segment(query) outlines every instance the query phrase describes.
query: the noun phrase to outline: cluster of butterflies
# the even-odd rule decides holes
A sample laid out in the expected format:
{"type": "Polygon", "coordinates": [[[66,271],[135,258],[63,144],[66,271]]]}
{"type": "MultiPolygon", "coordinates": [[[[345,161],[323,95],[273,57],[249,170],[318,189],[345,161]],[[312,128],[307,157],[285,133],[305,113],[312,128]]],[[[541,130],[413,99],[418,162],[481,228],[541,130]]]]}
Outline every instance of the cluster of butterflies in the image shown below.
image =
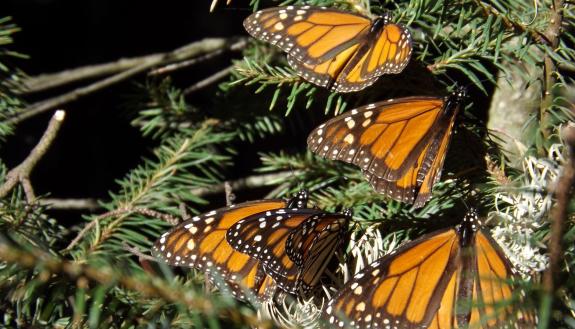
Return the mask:
{"type": "MultiPolygon", "coordinates": [[[[482,228],[475,211],[470,211],[458,226],[431,233],[402,246],[392,253],[368,265],[345,284],[323,309],[323,319],[333,327],[378,328],[532,328],[536,318],[530,313],[513,307],[515,271],[497,243],[482,228]]],[[[212,281],[241,300],[249,300],[249,294],[269,301],[277,290],[301,296],[308,294],[319,282],[335,251],[345,246],[349,239],[348,228],[351,218],[350,212],[330,213],[307,207],[308,193],[303,191],[290,200],[263,200],[243,203],[209,212],[189,219],[161,236],[153,247],[153,253],[171,265],[203,270],[212,281]]],[[[456,117],[465,96],[463,88],[446,97],[409,97],[375,103],[354,109],[330,120],[316,128],[308,137],[308,149],[321,156],[350,163],[359,167],[375,190],[394,199],[421,207],[431,196],[432,187],[439,179],[456,117]]],[[[412,49],[411,35],[406,27],[391,22],[388,15],[372,19],[361,15],[322,7],[289,6],[259,10],[244,21],[245,28],[253,37],[272,43],[288,53],[288,62],[305,80],[337,92],[359,91],[374,83],[383,74],[401,72],[410,60],[412,49]]]]}

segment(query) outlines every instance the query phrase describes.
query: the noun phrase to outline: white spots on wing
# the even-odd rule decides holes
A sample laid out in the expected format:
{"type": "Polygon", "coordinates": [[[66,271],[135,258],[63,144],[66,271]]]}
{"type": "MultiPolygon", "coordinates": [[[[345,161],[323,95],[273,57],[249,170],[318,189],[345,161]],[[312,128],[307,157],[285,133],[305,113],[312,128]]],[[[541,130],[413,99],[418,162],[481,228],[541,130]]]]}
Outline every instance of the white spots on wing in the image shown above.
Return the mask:
{"type": "Polygon", "coordinates": [[[211,218],[207,218],[205,221],[205,224],[210,224],[216,219],[213,217],[209,217],[211,218]]]}
{"type": "Polygon", "coordinates": [[[257,235],[254,237],[254,241],[258,242],[261,241],[262,237],[261,235],[257,235]]]}
{"type": "Polygon", "coordinates": [[[285,20],[288,16],[286,12],[285,14],[285,10],[283,13],[280,13],[279,17],[281,20],[285,20]]]}
{"type": "Polygon", "coordinates": [[[294,17],[294,21],[299,21],[303,19],[303,16],[299,15],[294,17]]]}
{"type": "Polygon", "coordinates": [[[303,15],[307,12],[304,10],[297,10],[296,13],[298,15],[303,15]]]}
{"type": "Polygon", "coordinates": [[[351,134],[349,134],[344,138],[344,142],[349,143],[347,144],[352,144],[354,142],[354,138],[353,134],[349,133],[351,134]]]}
{"type": "Polygon", "coordinates": [[[364,127],[364,128],[368,126],[371,122],[371,119],[367,119],[362,123],[362,127],[364,127]]]}
{"type": "Polygon", "coordinates": [[[355,126],[355,121],[350,118],[347,122],[347,126],[350,130],[351,129],[355,126]]]}
{"type": "MultiPolygon", "coordinates": [[[[284,25],[280,22],[279,22],[274,25],[274,29],[280,31],[284,29],[284,25]]],[[[277,35],[276,36],[277,38],[277,35]]]]}
{"type": "Polygon", "coordinates": [[[317,135],[320,136],[323,134],[323,128],[322,130],[321,128],[317,130],[317,135]]]}
{"type": "Polygon", "coordinates": [[[363,114],[366,119],[371,117],[373,113],[373,111],[365,111],[367,112],[363,112],[365,113],[363,114]]]}
{"type": "Polygon", "coordinates": [[[190,250],[194,250],[195,246],[195,244],[194,240],[190,239],[187,244],[187,248],[190,250]]]}
{"type": "Polygon", "coordinates": [[[365,306],[366,306],[364,302],[361,302],[356,305],[355,310],[361,312],[365,311],[365,306]]]}

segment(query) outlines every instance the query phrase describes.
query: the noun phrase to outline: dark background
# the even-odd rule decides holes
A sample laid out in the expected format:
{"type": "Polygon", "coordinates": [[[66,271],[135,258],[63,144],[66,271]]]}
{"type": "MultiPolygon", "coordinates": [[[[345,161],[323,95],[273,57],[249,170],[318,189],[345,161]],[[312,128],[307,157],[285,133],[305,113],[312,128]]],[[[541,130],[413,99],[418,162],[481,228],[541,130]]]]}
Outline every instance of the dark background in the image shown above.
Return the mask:
{"type": "MultiPolygon", "coordinates": [[[[85,65],[114,61],[122,57],[130,57],[169,51],[205,37],[221,37],[245,34],[242,25],[243,18],[251,13],[246,1],[235,0],[229,8],[221,6],[213,13],[209,13],[210,0],[166,1],[114,0],[3,0],[0,6],[0,16],[12,16],[14,22],[23,30],[16,34],[13,49],[30,56],[30,60],[23,60],[13,63],[32,76],[43,73],[56,72],[85,65]]],[[[79,101],[63,106],[67,111],[66,121],[51,149],[36,167],[32,177],[32,182],[38,195],[49,193],[50,197],[65,198],[106,197],[109,190],[118,190],[115,180],[121,178],[141,162],[143,156],[149,157],[156,141],[142,137],[136,128],[129,125],[131,116],[126,109],[127,98],[136,92],[135,82],[125,82],[83,98],[79,101]]],[[[53,112],[49,111],[19,124],[14,135],[9,137],[0,150],[0,156],[10,168],[21,162],[40,138],[53,112]]],[[[186,72],[191,83],[200,80],[229,65],[229,55],[210,60],[199,67],[186,72]]],[[[57,95],[87,83],[83,81],[78,84],[29,96],[25,100],[32,102],[57,95]]],[[[200,94],[195,96],[204,102],[208,96],[200,94]]]]}

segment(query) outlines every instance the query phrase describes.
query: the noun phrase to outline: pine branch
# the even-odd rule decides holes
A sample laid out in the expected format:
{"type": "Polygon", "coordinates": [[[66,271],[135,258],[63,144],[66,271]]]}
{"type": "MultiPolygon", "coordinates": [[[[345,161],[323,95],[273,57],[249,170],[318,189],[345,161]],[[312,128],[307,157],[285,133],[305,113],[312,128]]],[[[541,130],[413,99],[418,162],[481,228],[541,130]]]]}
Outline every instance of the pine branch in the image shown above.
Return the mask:
{"type": "Polygon", "coordinates": [[[65,112],[62,110],[58,110],[53,115],[46,130],[38,143],[23,162],[8,172],[6,176],[6,180],[2,186],[0,186],[0,198],[4,198],[16,185],[19,181],[23,186],[29,203],[34,203],[36,200],[30,181],[30,176],[38,161],[42,158],[49,148],[54,140],[65,117],[65,112]]]}
{"type": "Polygon", "coordinates": [[[160,298],[166,303],[171,303],[184,305],[190,309],[209,316],[216,316],[222,319],[230,320],[237,324],[249,324],[257,327],[262,326],[269,327],[269,323],[259,321],[255,315],[248,315],[238,310],[236,305],[224,307],[215,304],[210,300],[173,282],[169,284],[151,277],[140,275],[136,276],[122,274],[114,267],[100,265],[96,267],[51,257],[44,253],[38,254],[13,248],[5,243],[0,242],[0,259],[4,262],[17,265],[30,270],[35,270],[40,264],[46,276],[66,276],[70,282],[87,279],[100,285],[110,287],[119,286],[138,293],[147,298],[160,298]]]}
{"type": "Polygon", "coordinates": [[[563,0],[553,0],[551,11],[550,24],[544,34],[549,42],[550,50],[546,51],[544,58],[544,81],[542,91],[542,101],[540,107],[540,124],[542,133],[545,139],[549,139],[551,134],[552,133],[548,124],[548,112],[552,107],[554,99],[553,87],[555,86],[557,77],[556,64],[549,52],[555,52],[560,42],[561,29],[563,20],[563,0]]]}
{"type": "MultiPolygon", "coordinates": [[[[213,120],[202,123],[189,138],[173,137],[156,151],[158,163],[147,161],[144,166],[137,168],[124,180],[120,182],[122,189],[119,194],[112,194],[112,200],[103,206],[110,211],[117,209],[132,209],[142,207],[163,211],[170,208],[167,204],[167,200],[171,200],[175,205],[181,202],[194,203],[205,202],[192,193],[193,187],[213,185],[220,178],[216,171],[218,167],[224,165],[227,160],[226,156],[216,154],[212,149],[214,145],[229,141],[233,135],[213,132],[213,126],[218,122],[213,120]]],[[[80,239],[75,242],[79,246],[69,249],[78,259],[83,259],[91,254],[105,250],[111,253],[118,253],[122,242],[147,248],[151,242],[140,232],[147,230],[157,235],[166,225],[158,219],[138,218],[122,213],[113,219],[109,218],[102,219],[92,218],[88,228],[90,234],[82,233],[80,239]]]]}

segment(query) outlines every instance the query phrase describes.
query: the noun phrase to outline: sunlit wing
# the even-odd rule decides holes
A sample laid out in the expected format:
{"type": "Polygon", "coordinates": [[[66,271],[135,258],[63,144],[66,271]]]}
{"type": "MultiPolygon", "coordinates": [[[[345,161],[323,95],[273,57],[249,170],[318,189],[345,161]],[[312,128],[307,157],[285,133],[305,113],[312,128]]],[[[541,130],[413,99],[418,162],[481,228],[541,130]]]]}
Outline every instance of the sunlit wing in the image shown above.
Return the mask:
{"type": "Polygon", "coordinates": [[[231,282],[230,288],[237,298],[242,299],[246,297],[239,293],[244,289],[256,290],[263,279],[263,275],[261,271],[259,261],[234,250],[227,242],[225,238],[226,231],[239,220],[255,213],[281,208],[287,205],[286,200],[265,200],[261,201],[249,202],[216,210],[197,216],[178,225],[161,236],[152,249],[153,254],[170,265],[195,268],[204,271],[210,276],[212,272],[217,272],[219,277],[213,281],[217,283],[222,281],[231,282]]]}
{"type": "Polygon", "coordinates": [[[386,15],[373,20],[363,16],[330,8],[303,6],[288,6],[262,10],[251,15],[244,22],[244,26],[249,33],[256,38],[272,43],[288,53],[288,62],[303,78],[317,85],[339,92],[353,92],[363,89],[372,84],[383,74],[401,72],[410,60],[412,50],[411,35],[406,28],[398,24],[389,23],[390,16],[386,15]]]}
{"type": "Polygon", "coordinates": [[[393,256],[382,259],[371,264],[348,283],[327,307],[325,312],[330,323],[334,324],[338,322],[338,318],[349,320],[351,326],[358,328],[375,327],[375,324],[394,324],[401,323],[405,328],[422,326],[432,318],[440,304],[432,302],[436,297],[437,292],[436,287],[447,285],[446,275],[454,271],[454,267],[452,255],[458,251],[457,236],[453,230],[448,230],[441,233],[427,236],[406,245],[398,250],[393,256]]]}
{"type": "Polygon", "coordinates": [[[326,307],[323,316],[330,324],[340,326],[346,325],[356,328],[382,327],[448,329],[457,328],[502,328],[511,324],[519,328],[533,328],[533,316],[513,303],[513,282],[515,278],[509,262],[495,242],[485,233],[479,229],[481,225],[473,211],[464,218],[463,223],[452,229],[443,230],[426,235],[399,248],[397,252],[384,257],[369,265],[346,284],[326,307]],[[529,325],[526,320],[532,321],[529,325]]]}
{"type": "Polygon", "coordinates": [[[245,29],[255,38],[272,43],[285,51],[296,60],[310,64],[318,64],[324,62],[344,50],[361,41],[369,29],[371,22],[369,18],[359,15],[330,8],[303,6],[288,6],[265,9],[257,12],[249,16],[244,22],[245,29]]]}
{"type": "Polygon", "coordinates": [[[452,131],[455,116],[452,116],[450,121],[446,129],[439,129],[441,133],[436,134],[425,150],[421,151],[420,158],[407,171],[404,176],[397,180],[388,180],[380,178],[364,170],[364,174],[376,192],[387,195],[396,200],[403,202],[412,204],[416,208],[422,207],[428,200],[431,196],[433,186],[438,182],[440,178],[452,131]]]}
{"type": "Polygon", "coordinates": [[[354,164],[358,166],[363,170],[382,178],[389,180],[399,180],[417,160],[422,152],[436,133],[433,129],[442,113],[444,99],[432,97],[409,97],[396,100],[391,100],[368,105],[347,112],[330,120],[313,130],[308,137],[308,148],[313,152],[321,156],[354,164]]]}

